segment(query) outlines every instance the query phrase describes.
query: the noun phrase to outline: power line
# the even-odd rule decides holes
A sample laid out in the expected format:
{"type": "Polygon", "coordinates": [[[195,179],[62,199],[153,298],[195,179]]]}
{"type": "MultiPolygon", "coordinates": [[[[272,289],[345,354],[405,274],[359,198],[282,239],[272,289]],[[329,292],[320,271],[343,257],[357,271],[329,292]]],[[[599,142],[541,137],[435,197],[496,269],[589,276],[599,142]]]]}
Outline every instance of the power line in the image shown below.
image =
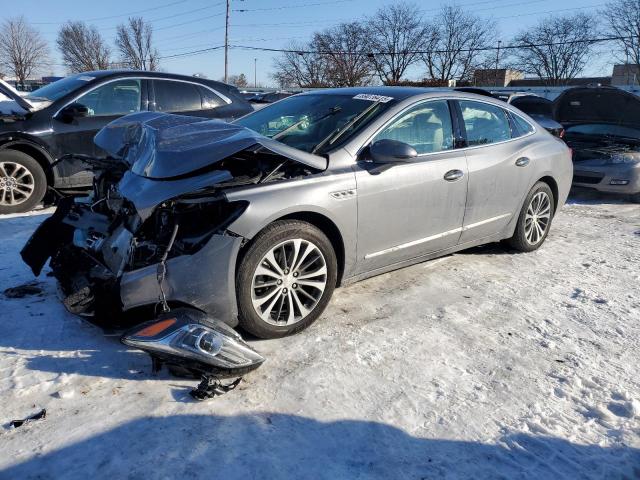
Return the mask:
{"type": "MultiPolygon", "coordinates": [[[[185,3],[189,0],[180,0],[169,3],[161,5],[146,9],[127,13],[109,16],[81,19],[81,21],[88,22],[92,22],[115,19],[116,18],[120,18],[156,10],[184,3],[185,3]]],[[[61,25],[67,22],[29,22],[35,25],[61,25]]]]}
{"type": "MultiPolygon", "coordinates": [[[[436,53],[443,54],[452,52],[452,50],[417,50],[397,52],[374,51],[374,52],[363,51],[349,52],[345,51],[303,50],[270,48],[268,47],[257,47],[245,45],[229,45],[229,49],[237,49],[255,51],[262,51],[276,53],[293,53],[301,55],[309,54],[332,55],[362,55],[369,56],[399,54],[432,54],[436,53]]],[[[586,44],[593,44],[626,39],[631,37],[617,36],[611,36],[568,41],[540,43],[534,43],[494,46],[486,46],[473,49],[456,49],[455,52],[461,53],[490,51],[501,50],[507,50],[533,48],[565,45],[586,44]]],[[[159,58],[176,58],[186,56],[190,56],[217,50],[225,47],[223,45],[171,55],[159,58]]]]}
{"type": "Polygon", "coordinates": [[[560,9],[533,12],[520,14],[516,14],[507,16],[495,17],[496,20],[501,19],[515,18],[520,17],[534,15],[542,15],[570,11],[582,10],[600,7],[607,5],[604,3],[599,4],[595,4],[587,6],[580,7],[576,7],[560,9]]]}
{"type": "Polygon", "coordinates": [[[494,46],[488,46],[470,49],[442,50],[417,50],[392,52],[390,51],[379,51],[375,52],[363,51],[353,51],[355,52],[341,51],[309,50],[285,49],[280,49],[265,47],[258,47],[243,45],[232,45],[231,48],[255,51],[263,51],[281,53],[295,53],[301,55],[309,54],[332,55],[364,55],[368,56],[383,55],[413,54],[420,55],[437,53],[442,54],[454,52],[461,53],[492,51],[499,49],[503,50],[508,49],[521,49],[553,46],[583,44],[592,44],[633,38],[637,37],[613,36],[611,37],[605,37],[556,42],[519,44],[502,46],[498,47],[494,46]]]}
{"type": "Polygon", "coordinates": [[[264,11],[285,10],[298,8],[302,8],[314,6],[319,6],[340,3],[350,3],[356,0],[333,0],[331,1],[320,2],[303,4],[285,5],[281,6],[260,8],[246,9],[233,9],[234,12],[240,12],[244,13],[249,12],[264,11]]]}

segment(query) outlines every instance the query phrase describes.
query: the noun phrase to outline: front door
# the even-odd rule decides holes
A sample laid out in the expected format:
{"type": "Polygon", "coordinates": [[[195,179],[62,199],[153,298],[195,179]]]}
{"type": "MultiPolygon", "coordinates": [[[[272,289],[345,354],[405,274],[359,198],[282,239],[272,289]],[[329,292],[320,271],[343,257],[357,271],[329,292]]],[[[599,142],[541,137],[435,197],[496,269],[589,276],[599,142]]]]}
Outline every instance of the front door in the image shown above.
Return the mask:
{"type": "MultiPolygon", "coordinates": [[[[108,123],[124,115],[135,112],[139,112],[142,108],[142,79],[128,78],[105,83],[84,94],[73,102],[86,107],[88,111],[87,116],[78,116],[74,118],[65,118],[59,114],[52,120],[52,125],[58,156],[66,154],[82,154],[102,157],[107,154],[96,147],[93,141],[95,134],[108,123]]],[[[71,185],[91,185],[92,174],[85,169],[72,174],[69,180],[71,185]]]]}
{"type": "Polygon", "coordinates": [[[395,164],[386,169],[368,162],[359,162],[356,171],[358,203],[358,273],[366,272],[453,246],[458,242],[462,226],[467,190],[467,164],[464,152],[455,150],[452,123],[448,102],[443,99],[423,102],[410,108],[401,114],[375,136],[371,143],[383,139],[390,139],[406,143],[414,147],[418,153],[418,158],[404,164],[395,164]]]}

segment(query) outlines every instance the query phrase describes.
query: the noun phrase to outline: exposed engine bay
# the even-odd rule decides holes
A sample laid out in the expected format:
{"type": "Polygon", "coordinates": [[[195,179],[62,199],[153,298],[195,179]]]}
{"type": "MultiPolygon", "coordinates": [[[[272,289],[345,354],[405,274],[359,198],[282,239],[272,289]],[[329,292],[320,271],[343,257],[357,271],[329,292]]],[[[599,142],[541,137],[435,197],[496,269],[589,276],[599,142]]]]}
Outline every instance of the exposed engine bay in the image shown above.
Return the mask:
{"type": "Polygon", "coordinates": [[[235,331],[235,291],[231,291],[229,279],[234,274],[237,254],[246,239],[226,230],[248,207],[248,201],[228,201],[225,191],[303,177],[326,169],[326,160],[288,147],[245,128],[213,120],[147,112],[124,117],[110,124],[97,134],[95,142],[110,155],[103,158],[70,155],[60,160],[90,167],[94,174],[94,192],[87,198],[63,199],[54,214],[42,223],[20,253],[37,276],[48,261],[64,295],[63,303],[70,312],[90,318],[93,323],[110,328],[122,328],[150,321],[122,336],[124,343],[149,352],[157,364],[163,362],[204,378],[198,395],[206,398],[232,388],[210,380],[241,375],[259,366],[265,360],[249,347],[235,331]]]}

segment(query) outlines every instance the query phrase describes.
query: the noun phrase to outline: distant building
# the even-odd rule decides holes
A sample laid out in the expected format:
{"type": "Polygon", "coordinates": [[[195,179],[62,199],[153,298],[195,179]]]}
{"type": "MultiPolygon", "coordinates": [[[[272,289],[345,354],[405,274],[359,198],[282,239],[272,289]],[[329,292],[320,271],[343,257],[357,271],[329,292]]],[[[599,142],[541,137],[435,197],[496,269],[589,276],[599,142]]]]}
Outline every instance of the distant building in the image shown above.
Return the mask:
{"type": "MultiPolygon", "coordinates": [[[[566,87],[575,86],[598,85],[607,86],[611,85],[611,77],[583,77],[579,78],[575,78],[556,86],[562,86],[566,87]]],[[[528,87],[549,86],[550,82],[546,79],[534,78],[513,80],[506,86],[513,87],[528,87]]]]}
{"type": "Polygon", "coordinates": [[[522,79],[524,78],[524,73],[520,71],[512,69],[476,69],[474,72],[472,84],[476,86],[484,86],[489,87],[493,86],[502,87],[509,86],[512,81],[522,79]]]}
{"type": "Polygon", "coordinates": [[[638,65],[634,64],[619,64],[613,66],[613,73],[611,79],[611,85],[617,86],[624,85],[640,85],[640,69],[638,65]]]}

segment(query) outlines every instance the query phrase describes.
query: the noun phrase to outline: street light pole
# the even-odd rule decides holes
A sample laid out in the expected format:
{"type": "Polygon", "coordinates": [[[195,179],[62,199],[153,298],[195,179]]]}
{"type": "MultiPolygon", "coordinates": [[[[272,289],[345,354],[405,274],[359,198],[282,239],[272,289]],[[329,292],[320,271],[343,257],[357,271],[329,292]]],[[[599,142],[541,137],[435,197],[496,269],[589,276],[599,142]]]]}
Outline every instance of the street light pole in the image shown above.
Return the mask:
{"type": "Polygon", "coordinates": [[[224,59],[224,82],[228,84],[228,37],[229,27],[230,5],[230,0],[226,0],[226,12],[225,35],[224,59]]]}
{"type": "Polygon", "coordinates": [[[257,58],[254,58],[254,88],[257,88],[257,58]]]}
{"type": "Polygon", "coordinates": [[[499,86],[498,82],[498,78],[499,72],[498,73],[499,61],[499,57],[501,42],[501,40],[498,40],[498,45],[496,55],[495,77],[495,79],[496,86],[499,86]]]}

